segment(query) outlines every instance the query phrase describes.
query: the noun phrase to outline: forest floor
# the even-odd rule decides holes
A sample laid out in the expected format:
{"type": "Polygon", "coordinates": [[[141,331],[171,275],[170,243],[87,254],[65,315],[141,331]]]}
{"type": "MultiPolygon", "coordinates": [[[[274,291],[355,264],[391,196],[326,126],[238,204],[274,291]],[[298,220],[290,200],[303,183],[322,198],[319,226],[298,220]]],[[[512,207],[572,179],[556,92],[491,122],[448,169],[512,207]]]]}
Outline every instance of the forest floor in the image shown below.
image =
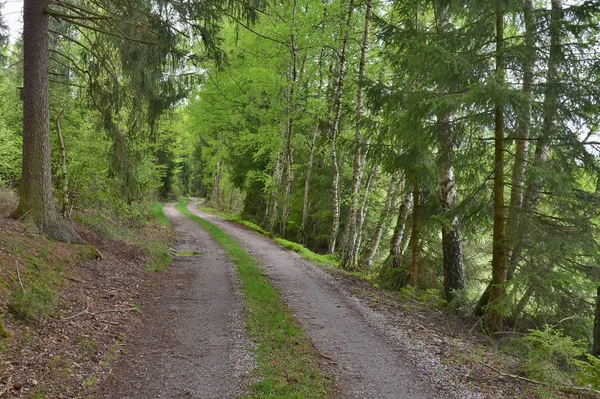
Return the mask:
{"type": "MultiPolygon", "coordinates": [[[[165,209],[177,234],[176,249],[178,254],[172,266],[160,273],[146,272],[148,257],[138,248],[102,238],[90,231],[82,231],[90,243],[100,251],[102,258],[72,263],[74,248],[60,245],[55,247],[38,236],[32,236],[20,222],[0,219],[0,238],[7,239],[0,248],[3,278],[17,284],[18,276],[3,272],[13,268],[15,252],[6,242],[15,243],[22,257],[52,253],[52,262],[63,265],[58,273],[65,278],[59,289],[59,310],[38,322],[19,321],[8,312],[10,298],[0,295],[4,324],[12,337],[5,339],[0,355],[0,398],[95,398],[118,399],[187,398],[233,398],[241,393],[252,377],[254,364],[252,344],[246,336],[243,322],[245,314],[234,269],[221,248],[199,227],[169,206],[165,209]]],[[[493,350],[493,341],[472,331],[464,320],[418,301],[378,289],[368,282],[303,260],[294,252],[282,248],[273,241],[246,228],[201,212],[191,205],[188,209],[214,224],[236,239],[262,264],[263,272],[275,285],[312,342],[322,371],[334,381],[334,398],[539,398],[541,393],[540,386],[501,375],[488,366],[518,375],[518,361],[493,350]]],[[[559,397],[585,397],[560,392],[559,397]]]]}

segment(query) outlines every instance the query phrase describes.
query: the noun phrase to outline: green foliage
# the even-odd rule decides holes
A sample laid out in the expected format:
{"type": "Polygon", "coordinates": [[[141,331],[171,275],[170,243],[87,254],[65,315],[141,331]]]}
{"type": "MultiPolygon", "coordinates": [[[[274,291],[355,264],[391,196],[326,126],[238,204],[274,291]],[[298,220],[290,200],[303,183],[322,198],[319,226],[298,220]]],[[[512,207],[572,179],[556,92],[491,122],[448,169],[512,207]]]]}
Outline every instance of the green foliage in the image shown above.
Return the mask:
{"type": "Polygon", "coordinates": [[[171,222],[165,214],[163,208],[164,208],[162,203],[154,203],[152,206],[152,212],[153,216],[158,223],[169,228],[172,226],[171,222]]]}
{"type": "Polygon", "coordinates": [[[541,330],[530,330],[529,334],[522,339],[527,343],[528,347],[527,353],[524,354],[524,362],[523,369],[531,378],[557,385],[571,385],[573,381],[573,377],[582,364],[580,358],[585,354],[586,350],[585,343],[574,339],[566,335],[561,331],[547,325],[541,330]]]}
{"type": "Polygon", "coordinates": [[[40,284],[13,291],[10,296],[10,311],[20,318],[31,320],[35,320],[44,318],[54,313],[57,309],[57,296],[55,291],[40,283],[40,284]]]}
{"type": "Polygon", "coordinates": [[[339,260],[336,256],[332,255],[325,255],[317,254],[311,251],[302,245],[297,243],[286,240],[282,238],[275,238],[276,242],[281,245],[294,251],[300,254],[300,256],[310,261],[330,266],[339,267],[339,260]]]}
{"type": "Polygon", "coordinates": [[[579,363],[578,377],[579,383],[583,386],[589,387],[596,390],[600,390],[600,358],[586,353],[586,360],[579,363]]]}

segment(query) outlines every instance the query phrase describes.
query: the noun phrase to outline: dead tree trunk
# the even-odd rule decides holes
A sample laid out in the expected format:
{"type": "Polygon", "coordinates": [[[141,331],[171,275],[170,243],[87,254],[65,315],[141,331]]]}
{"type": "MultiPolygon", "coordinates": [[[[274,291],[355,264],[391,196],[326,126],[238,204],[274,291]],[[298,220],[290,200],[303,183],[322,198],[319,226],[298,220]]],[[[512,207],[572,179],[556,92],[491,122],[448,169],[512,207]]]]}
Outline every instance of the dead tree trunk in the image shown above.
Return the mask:
{"type": "Polygon", "coordinates": [[[23,35],[24,72],[23,107],[23,147],[22,174],[19,191],[20,195],[19,204],[15,212],[16,217],[30,219],[45,233],[57,240],[72,243],[84,242],[74,228],[58,216],[52,193],[50,158],[49,82],[49,16],[47,12],[49,0],[25,0],[23,11],[24,26],[23,35]]]}

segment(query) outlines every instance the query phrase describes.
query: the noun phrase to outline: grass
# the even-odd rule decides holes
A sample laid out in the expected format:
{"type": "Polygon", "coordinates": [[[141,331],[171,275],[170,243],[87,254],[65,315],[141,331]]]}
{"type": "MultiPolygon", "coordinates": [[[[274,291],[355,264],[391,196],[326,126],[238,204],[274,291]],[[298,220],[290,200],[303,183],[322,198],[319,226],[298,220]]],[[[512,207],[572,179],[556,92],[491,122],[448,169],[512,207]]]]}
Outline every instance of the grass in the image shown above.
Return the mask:
{"type": "Polygon", "coordinates": [[[225,219],[245,226],[265,236],[274,238],[276,242],[282,246],[292,250],[298,253],[304,259],[324,265],[339,268],[340,262],[338,258],[334,255],[324,255],[318,254],[298,243],[274,236],[271,232],[265,230],[255,223],[245,220],[239,215],[234,215],[223,213],[207,207],[199,205],[198,208],[206,212],[225,218],[225,219]]]}
{"type": "Polygon", "coordinates": [[[163,210],[163,204],[158,202],[152,204],[152,214],[157,223],[158,223],[166,227],[171,228],[172,226],[171,222],[165,214],[163,210]]]}
{"type": "Polygon", "coordinates": [[[177,209],[202,227],[223,247],[238,270],[245,302],[248,309],[247,325],[251,338],[257,343],[256,354],[258,365],[256,372],[256,381],[251,385],[249,394],[244,398],[327,398],[332,390],[332,382],[320,373],[313,348],[300,325],[296,323],[290,310],[284,303],[280,295],[263,274],[257,261],[243,250],[239,244],[216,226],[193,214],[186,207],[188,201],[180,200],[177,209]]]}
{"type": "Polygon", "coordinates": [[[326,265],[335,267],[339,267],[340,263],[336,256],[332,255],[323,255],[315,253],[300,244],[280,238],[275,238],[275,241],[279,244],[298,253],[301,257],[310,261],[326,265]]]}

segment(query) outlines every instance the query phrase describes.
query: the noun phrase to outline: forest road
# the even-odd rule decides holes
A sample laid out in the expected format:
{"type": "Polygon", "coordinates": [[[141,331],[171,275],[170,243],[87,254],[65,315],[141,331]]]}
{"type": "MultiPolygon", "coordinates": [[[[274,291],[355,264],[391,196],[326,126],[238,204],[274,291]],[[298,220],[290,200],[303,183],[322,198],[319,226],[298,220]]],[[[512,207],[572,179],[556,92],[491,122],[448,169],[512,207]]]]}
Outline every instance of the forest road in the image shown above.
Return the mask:
{"type": "Polygon", "coordinates": [[[324,369],[333,377],[338,396],[344,398],[377,399],[381,398],[400,399],[468,398],[475,397],[446,381],[440,380],[439,375],[444,373],[443,366],[429,359],[421,359],[428,356],[411,345],[407,336],[387,323],[380,314],[374,312],[365,304],[347,292],[334,277],[290,251],[281,247],[271,240],[243,227],[197,210],[196,203],[189,203],[188,210],[216,225],[235,239],[262,264],[263,271],[277,288],[297,319],[303,326],[316,349],[323,357],[324,369]]]}
{"type": "Polygon", "coordinates": [[[222,249],[208,234],[195,223],[180,213],[170,204],[165,207],[165,213],[171,221],[177,236],[176,249],[181,256],[177,256],[172,265],[162,273],[156,296],[142,304],[142,325],[128,341],[124,354],[114,367],[110,376],[100,387],[95,397],[110,399],[204,398],[209,399],[234,398],[242,393],[253,365],[248,350],[250,342],[245,335],[245,327],[243,317],[243,304],[235,269],[222,249]]]}

